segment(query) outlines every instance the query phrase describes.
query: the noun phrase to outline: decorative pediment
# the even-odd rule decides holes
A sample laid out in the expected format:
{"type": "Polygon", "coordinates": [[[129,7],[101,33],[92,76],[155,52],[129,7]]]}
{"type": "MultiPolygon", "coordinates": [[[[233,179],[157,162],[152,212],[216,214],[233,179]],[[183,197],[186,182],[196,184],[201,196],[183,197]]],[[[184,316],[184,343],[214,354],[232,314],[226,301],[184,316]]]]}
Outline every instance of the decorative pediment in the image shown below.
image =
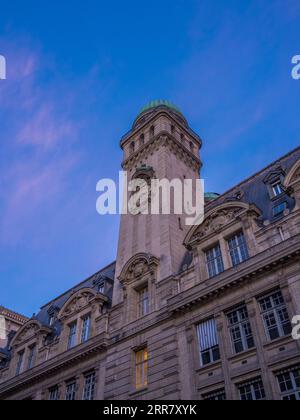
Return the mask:
{"type": "Polygon", "coordinates": [[[18,345],[31,339],[37,336],[38,334],[43,333],[50,333],[51,329],[48,328],[43,326],[36,320],[30,320],[19,330],[12,340],[11,345],[11,346],[18,345]]]}
{"type": "Polygon", "coordinates": [[[130,259],[124,267],[119,278],[121,283],[130,283],[133,281],[138,280],[144,276],[148,274],[153,274],[159,264],[159,260],[155,257],[149,254],[140,253],[130,259]]]}
{"type": "Polygon", "coordinates": [[[58,318],[61,319],[67,318],[82,311],[82,310],[90,305],[98,298],[103,302],[103,296],[101,296],[96,292],[92,289],[86,288],[81,290],[80,290],[72,295],[62,308],[59,313],[58,318]]]}
{"type": "Polygon", "coordinates": [[[300,181],[300,161],[299,159],[293,167],[292,167],[287,176],[284,182],[284,186],[287,188],[291,187],[295,184],[300,181]]]}
{"type": "Polygon", "coordinates": [[[283,180],[285,176],[285,173],[281,166],[278,166],[269,172],[264,179],[264,183],[266,184],[270,184],[279,179],[281,179],[283,180]]]}
{"type": "Polygon", "coordinates": [[[204,222],[199,226],[194,226],[189,232],[184,242],[185,246],[189,248],[193,243],[198,242],[210,235],[215,234],[220,232],[229,225],[234,222],[245,213],[252,216],[257,217],[261,215],[261,213],[257,207],[249,204],[238,202],[232,202],[230,203],[222,204],[215,208],[211,209],[205,217],[204,222]]]}

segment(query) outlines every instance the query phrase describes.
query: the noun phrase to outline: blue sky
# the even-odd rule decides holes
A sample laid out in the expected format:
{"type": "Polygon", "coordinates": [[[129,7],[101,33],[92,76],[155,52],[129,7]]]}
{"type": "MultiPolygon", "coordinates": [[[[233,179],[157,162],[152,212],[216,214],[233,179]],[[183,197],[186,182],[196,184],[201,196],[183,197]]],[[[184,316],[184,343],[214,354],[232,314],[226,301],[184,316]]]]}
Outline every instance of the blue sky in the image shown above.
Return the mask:
{"type": "Polygon", "coordinates": [[[291,58],[300,52],[300,3],[296,0],[249,1],[231,0],[155,0],[144,2],[134,0],[105,2],[101,0],[71,1],[13,1],[1,3],[0,18],[0,53],[7,59],[7,80],[0,82],[0,303],[30,316],[43,304],[114,260],[116,255],[119,217],[100,217],[95,210],[97,181],[101,178],[117,178],[122,156],[119,146],[120,137],[127,131],[140,108],[151,99],[165,98],[171,100],[181,108],[193,128],[203,139],[202,159],[204,163],[203,174],[207,190],[222,192],[269,163],[299,145],[299,114],[300,82],[291,78],[291,58]]]}

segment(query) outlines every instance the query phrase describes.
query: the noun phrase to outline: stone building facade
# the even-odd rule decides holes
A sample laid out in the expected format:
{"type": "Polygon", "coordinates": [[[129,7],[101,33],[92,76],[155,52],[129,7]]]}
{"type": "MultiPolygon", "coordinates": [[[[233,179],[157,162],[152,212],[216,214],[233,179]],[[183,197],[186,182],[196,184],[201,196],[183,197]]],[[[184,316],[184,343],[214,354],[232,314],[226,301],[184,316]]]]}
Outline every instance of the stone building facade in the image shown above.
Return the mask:
{"type": "MultiPolygon", "coordinates": [[[[222,195],[206,194],[205,221],[200,225],[188,229],[178,215],[122,215],[117,261],[41,308],[39,314],[28,321],[13,337],[6,349],[8,355],[0,370],[0,399],[91,400],[219,400],[300,399],[300,342],[292,338],[292,318],[300,312],[300,147],[260,171],[222,195]]],[[[131,130],[121,141],[124,156],[123,167],[129,174],[129,178],[141,177],[147,181],[153,179],[197,179],[201,170],[201,139],[195,134],[178,108],[165,101],[158,101],[144,108],[135,121],[131,130]]]]}

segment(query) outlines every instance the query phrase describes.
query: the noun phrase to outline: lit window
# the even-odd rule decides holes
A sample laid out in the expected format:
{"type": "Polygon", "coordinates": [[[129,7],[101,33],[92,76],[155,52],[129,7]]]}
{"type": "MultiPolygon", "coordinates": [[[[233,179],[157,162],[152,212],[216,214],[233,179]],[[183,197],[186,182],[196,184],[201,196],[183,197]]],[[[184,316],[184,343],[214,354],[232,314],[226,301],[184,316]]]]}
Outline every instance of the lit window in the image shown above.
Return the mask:
{"type": "Polygon", "coordinates": [[[49,391],[49,400],[51,401],[55,401],[59,399],[59,390],[58,386],[56,386],[52,388],[49,391]]]}
{"type": "Polygon", "coordinates": [[[36,353],[36,345],[32,346],[29,349],[28,365],[28,369],[32,369],[34,365],[36,353]]]}
{"type": "Polygon", "coordinates": [[[199,343],[200,357],[201,365],[204,366],[217,361],[220,360],[220,356],[219,343],[216,325],[216,323],[214,319],[209,320],[209,321],[202,323],[197,326],[197,331],[199,343]]]}
{"type": "Polygon", "coordinates": [[[202,396],[203,400],[210,401],[224,401],[226,400],[226,396],[225,389],[220,389],[222,390],[215,391],[211,393],[207,394],[206,394],[202,396]]]}
{"type": "Polygon", "coordinates": [[[135,353],[135,369],[136,385],[136,389],[140,389],[148,386],[148,353],[147,348],[145,348],[135,353]]]}
{"type": "Polygon", "coordinates": [[[66,394],[65,399],[68,401],[72,401],[76,399],[76,382],[70,382],[72,383],[68,383],[66,387],[66,394]]]}
{"type": "Polygon", "coordinates": [[[83,395],[83,400],[90,400],[88,401],[94,400],[95,388],[96,376],[95,372],[94,372],[85,376],[84,390],[83,395]]]}
{"type": "Polygon", "coordinates": [[[145,287],[144,289],[138,292],[139,300],[139,316],[141,317],[147,315],[149,312],[149,296],[148,287],[145,287]]]}
{"type": "Polygon", "coordinates": [[[229,249],[231,257],[232,265],[236,266],[247,260],[249,257],[246,241],[243,232],[240,232],[228,240],[229,249]]]}
{"type": "Polygon", "coordinates": [[[210,278],[214,277],[224,271],[224,267],[221,250],[219,243],[217,246],[206,251],[206,257],[207,267],[209,275],[210,278]]]}
{"type": "Polygon", "coordinates": [[[291,334],[292,329],[288,313],[284,299],[281,291],[277,291],[260,299],[259,302],[264,323],[266,332],[269,340],[272,341],[278,338],[286,336],[291,334]]]}
{"type": "Polygon", "coordinates": [[[24,357],[25,351],[23,350],[22,352],[18,353],[18,358],[16,370],[16,375],[19,375],[20,374],[22,370],[24,357]]]}
{"type": "Polygon", "coordinates": [[[73,322],[69,327],[69,332],[68,345],[68,349],[69,349],[73,348],[76,344],[77,326],[77,322],[73,322]]]}
{"type": "Polygon", "coordinates": [[[229,325],[230,334],[234,351],[237,354],[241,352],[245,351],[254,347],[254,341],[251,326],[249,321],[248,312],[246,306],[240,308],[227,314],[227,317],[229,325]]]}
{"type": "Polygon", "coordinates": [[[90,315],[88,315],[84,317],[82,321],[82,328],[81,339],[81,343],[83,343],[89,340],[90,336],[91,324],[91,319],[90,315]]]}
{"type": "Polygon", "coordinates": [[[282,400],[296,400],[300,401],[300,367],[296,368],[294,368],[289,371],[287,371],[277,375],[277,378],[281,392],[282,396],[282,400]]]}
{"type": "Polygon", "coordinates": [[[283,190],[281,182],[278,182],[272,185],[272,190],[274,197],[276,197],[282,194],[283,192],[283,190]]]}
{"type": "Polygon", "coordinates": [[[284,202],[274,207],[273,208],[273,216],[276,217],[282,216],[287,208],[287,202],[284,202]]]}
{"type": "Polygon", "coordinates": [[[238,384],[238,388],[240,396],[240,400],[265,400],[266,397],[263,383],[260,377],[256,379],[249,382],[248,382],[246,382],[239,385],[238,384]]]}

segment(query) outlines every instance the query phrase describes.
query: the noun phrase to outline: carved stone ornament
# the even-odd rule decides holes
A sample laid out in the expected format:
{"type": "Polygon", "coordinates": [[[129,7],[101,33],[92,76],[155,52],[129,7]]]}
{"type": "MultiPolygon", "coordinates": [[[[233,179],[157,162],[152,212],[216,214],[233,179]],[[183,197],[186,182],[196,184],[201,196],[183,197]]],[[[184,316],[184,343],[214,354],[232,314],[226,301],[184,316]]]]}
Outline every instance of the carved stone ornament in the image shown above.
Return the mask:
{"type": "Polygon", "coordinates": [[[30,320],[19,330],[13,339],[11,343],[12,346],[25,342],[37,336],[38,334],[43,333],[48,333],[52,330],[50,329],[42,326],[38,321],[34,320],[30,320]]]}
{"type": "Polygon", "coordinates": [[[139,279],[148,274],[152,275],[159,263],[159,261],[157,258],[147,254],[138,254],[129,260],[123,269],[119,278],[121,283],[130,283],[134,281],[139,279]]]}
{"type": "Polygon", "coordinates": [[[192,241],[201,239],[206,236],[212,233],[217,233],[221,231],[223,227],[224,227],[236,219],[236,217],[245,209],[238,207],[235,208],[225,209],[216,212],[209,216],[194,234],[192,237],[192,241]]]}
{"type": "Polygon", "coordinates": [[[98,299],[103,302],[103,296],[96,293],[91,289],[83,289],[71,296],[71,297],[65,304],[59,313],[58,318],[61,319],[67,318],[73,315],[78,313],[86,307],[91,305],[91,303],[98,299]]]}

